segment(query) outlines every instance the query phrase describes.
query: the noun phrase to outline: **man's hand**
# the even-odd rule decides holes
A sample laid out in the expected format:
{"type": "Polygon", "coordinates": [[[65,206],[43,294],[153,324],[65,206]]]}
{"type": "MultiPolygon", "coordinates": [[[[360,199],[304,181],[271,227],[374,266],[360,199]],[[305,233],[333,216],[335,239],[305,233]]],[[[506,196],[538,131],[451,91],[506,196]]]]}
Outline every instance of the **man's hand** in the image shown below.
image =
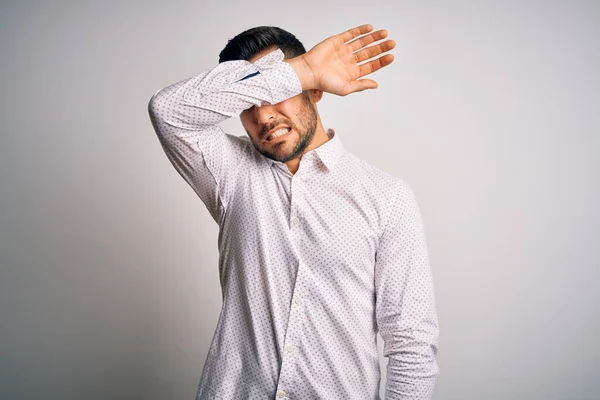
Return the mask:
{"type": "Polygon", "coordinates": [[[388,40],[373,46],[365,47],[369,44],[387,37],[387,31],[382,29],[356,39],[354,39],[369,32],[373,29],[372,25],[365,24],[328,38],[319,43],[306,53],[302,55],[286,61],[290,63],[298,74],[303,90],[316,89],[342,96],[367,89],[374,89],[379,86],[373,79],[358,79],[392,63],[395,57],[391,54],[387,54],[376,59],[360,65],[357,64],[394,48],[395,44],[394,40],[388,40]]]}

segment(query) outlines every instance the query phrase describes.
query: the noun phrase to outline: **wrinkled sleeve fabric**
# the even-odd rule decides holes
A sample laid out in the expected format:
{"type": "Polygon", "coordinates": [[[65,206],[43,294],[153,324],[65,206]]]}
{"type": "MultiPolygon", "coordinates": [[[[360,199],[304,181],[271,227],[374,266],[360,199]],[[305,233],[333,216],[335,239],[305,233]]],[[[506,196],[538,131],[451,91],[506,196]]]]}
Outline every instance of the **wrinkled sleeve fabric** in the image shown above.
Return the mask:
{"type": "Polygon", "coordinates": [[[439,329],[435,304],[434,289],[423,224],[422,216],[413,191],[405,181],[399,181],[396,198],[377,248],[375,268],[376,302],[376,316],[379,332],[384,342],[383,356],[388,358],[385,396],[386,400],[405,399],[431,399],[439,370],[436,358],[437,354],[439,329]]]}
{"type": "Polygon", "coordinates": [[[217,124],[253,106],[259,107],[265,104],[276,104],[302,92],[301,84],[294,70],[289,63],[284,62],[284,53],[278,49],[252,62],[240,60],[222,62],[212,69],[158,90],[149,101],[148,110],[152,124],[164,151],[174,167],[202,200],[215,221],[219,223],[225,212],[229,200],[233,194],[237,174],[249,157],[251,143],[244,138],[225,133],[217,124]]]}

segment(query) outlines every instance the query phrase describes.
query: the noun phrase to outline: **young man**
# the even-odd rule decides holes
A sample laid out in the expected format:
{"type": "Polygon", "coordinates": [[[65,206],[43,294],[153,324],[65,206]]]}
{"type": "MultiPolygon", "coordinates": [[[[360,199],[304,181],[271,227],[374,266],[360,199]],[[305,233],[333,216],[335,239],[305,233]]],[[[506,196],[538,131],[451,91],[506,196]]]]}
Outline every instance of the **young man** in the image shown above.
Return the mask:
{"type": "MultiPolygon", "coordinates": [[[[293,34],[276,27],[257,27],[244,32],[230,40],[220,55],[219,66],[160,90],[150,100],[149,111],[153,126],[169,160],[202,200],[219,226],[218,249],[223,305],[198,388],[196,399],[379,399],[380,369],[376,338],[379,331],[384,341],[384,356],[388,357],[386,399],[430,399],[438,372],[437,362],[438,326],[430,267],[421,215],[413,192],[404,181],[365,163],[344,148],[338,133],[324,128],[315,105],[326,91],[341,96],[377,87],[375,80],[358,79],[392,63],[392,54],[379,55],[395,47],[392,39],[369,46],[387,37],[385,29],[370,33],[373,26],[366,24],[328,38],[307,52],[293,34]],[[224,133],[217,124],[238,114],[248,136],[239,137],[224,133]]],[[[383,139],[384,132],[361,133],[383,139]]]]}

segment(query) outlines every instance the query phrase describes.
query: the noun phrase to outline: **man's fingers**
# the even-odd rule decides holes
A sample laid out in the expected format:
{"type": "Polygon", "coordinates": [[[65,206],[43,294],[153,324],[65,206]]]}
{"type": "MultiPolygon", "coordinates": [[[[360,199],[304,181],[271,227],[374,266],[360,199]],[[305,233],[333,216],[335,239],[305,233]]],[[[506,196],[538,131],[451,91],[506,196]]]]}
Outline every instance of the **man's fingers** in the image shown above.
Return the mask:
{"type": "Polygon", "coordinates": [[[390,50],[395,47],[395,40],[388,40],[379,44],[368,47],[354,53],[355,58],[358,63],[374,57],[382,53],[390,50]]]}
{"type": "Polygon", "coordinates": [[[349,30],[340,34],[342,39],[344,43],[349,41],[354,38],[367,33],[371,31],[374,27],[370,24],[364,24],[349,30]]]}
{"type": "Polygon", "coordinates": [[[391,54],[387,54],[383,56],[369,62],[359,65],[359,76],[364,76],[368,74],[372,73],[392,63],[395,57],[391,54]]]}
{"type": "Polygon", "coordinates": [[[351,47],[352,51],[356,51],[364,47],[369,44],[380,40],[388,36],[386,29],[382,29],[365,36],[356,39],[347,44],[351,47]]]}
{"type": "MultiPolygon", "coordinates": [[[[351,49],[358,68],[358,78],[372,73],[392,63],[395,57],[390,54],[381,55],[381,54],[395,48],[395,41],[391,40],[387,40],[367,47],[367,45],[380,41],[388,36],[388,32],[384,29],[370,33],[373,29],[372,24],[365,24],[356,27],[327,39],[332,41],[336,51],[342,51],[337,54],[343,54],[345,62],[348,62],[346,58],[348,49],[351,49]],[[376,60],[372,58],[379,56],[376,60]]],[[[374,80],[368,79],[355,79],[344,86],[342,90],[336,90],[334,93],[344,96],[348,94],[369,89],[375,89],[379,86],[374,80]]],[[[352,75],[356,74],[356,67],[346,64],[347,67],[351,67],[352,75]]]]}

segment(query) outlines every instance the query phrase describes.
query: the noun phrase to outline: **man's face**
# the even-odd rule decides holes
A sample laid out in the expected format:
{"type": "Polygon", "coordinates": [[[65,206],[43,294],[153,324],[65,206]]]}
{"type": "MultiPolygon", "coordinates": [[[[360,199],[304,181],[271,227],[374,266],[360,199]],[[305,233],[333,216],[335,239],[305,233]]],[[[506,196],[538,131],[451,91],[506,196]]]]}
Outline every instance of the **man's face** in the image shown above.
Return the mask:
{"type": "MultiPolygon", "coordinates": [[[[301,156],[314,137],[317,126],[317,112],[315,104],[311,100],[307,91],[281,102],[271,105],[267,104],[260,107],[253,106],[241,113],[240,119],[255,148],[263,155],[276,161],[285,162],[301,156]],[[285,135],[274,138],[270,136],[281,126],[287,130],[285,135]]],[[[273,50],[266,50],[251,58],[250,63],[254,61],[273,50]]]]}

